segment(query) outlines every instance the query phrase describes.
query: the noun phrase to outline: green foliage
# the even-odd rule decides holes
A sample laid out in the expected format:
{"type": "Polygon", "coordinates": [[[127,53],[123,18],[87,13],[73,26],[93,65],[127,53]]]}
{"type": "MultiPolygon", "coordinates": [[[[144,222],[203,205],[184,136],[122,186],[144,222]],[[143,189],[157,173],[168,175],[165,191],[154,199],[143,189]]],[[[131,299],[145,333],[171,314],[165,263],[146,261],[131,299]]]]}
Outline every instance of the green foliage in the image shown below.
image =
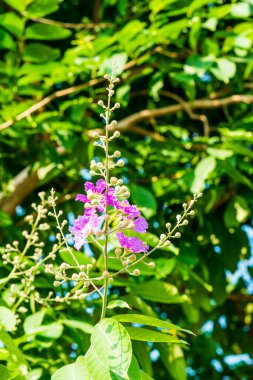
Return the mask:
{"type": "MultiPolygon", "coordinates": [[[[119,60],[122,79],[116,90],[116,98],[123,106],[118,112],[121,151],[128,163],[124,170],[124,178],[130,185],[132,197],[149,220],[149,231],[144,237],[152,248],[165,223],[173,221],[191,192],[204,191],[197,215],[184,232],[184,240],[159,250],[150,260],[156,264],[154,270],[143,264],[140,276],[129,280],[122,276],[115,281],[109,299],[108,318],[121,333],[122,341],[130,351],[129,336],[139,339],[132,342],[132,362],[128,351],[124,352],[124,364],[120,356],[109,360],[103,351],[112,349],[114,339],[101,345],[104,329],[99,323],[101,304],[92,298],[68,305],[53,303],[46,310],[31,300],[19,306],[20,293],[25,287],[14,278],[10,284],[10,266],[0,262],[1,299],[0,304],[0,379],[25,380],[69,379],[73,376],[98,380],[129,378],[135,380],[221,379],[226,376],[232,379],[250,379],[252,368],[243,360],[237,365],[230,365],[226,356],[247,353],[253,357],[251,332],[252,314],[252,268],[249,264],[250,244],[246,231],[252,232],[252,177],[253,173],[252,92],[252,43],[253,39],[252,16],[252,0],[210,1],[201,0],[103,1],[97,10],[96,1],[20,0],[6,0],[0,4],[0,106],[0,166],[1,188],[0,200],[1,252],[5,244],[15,240],[22,240],[21,231],[24,227],[24,216],[31,211],[30,204],[37,200],[37,192],[55,187],[60,195],[60,202],[65,216],[80,215],[84,209],[72,199],[81,191],[90,160],[101,155],[91,140],[92,131],[103,128],[95,102],[104,96],[104,83],[101,77],[110,69],[113,58],[119,60]],[[245,273],[232,282],[230,274],[245,265],[245,273]],[[211,319],[214,330],[204,332],[201,327],[211,319]],[[220,373],[214,365],[214,359],[221,364],[220,373]],[[151,354],[155,349],[159,356],[155,359],[151,354]],[[191,344],[187,351],[182,340],[191,344]],[[196,336],[185,334],[191,330],[196,336]],[[98,342],[93,338],[96,330],[98,342]],[[91,336],[93,345],[89,351],[91,336]]],[[[35,281],[36,288],[45,296],[51,288],[51,276],[41,271],[35,281]]],[[[86,265],[93,262],[88,251],[74,253],[80,265],[86,265]]],[[[56,261],[59,265],[62,259],[73,266],[74,262],[68,251],[63,249],[56,261]]],[[[102,261],[99,250],[91,246],[99,267],[102,261]]],[[[70,288],[58,287],[57,294],[63,297],[70,288]]],[[[52,245],[44,233],[46,253],[52,245]]],[[[109,262],[109,270],[116,268],[113,257],[109,262]]]]}

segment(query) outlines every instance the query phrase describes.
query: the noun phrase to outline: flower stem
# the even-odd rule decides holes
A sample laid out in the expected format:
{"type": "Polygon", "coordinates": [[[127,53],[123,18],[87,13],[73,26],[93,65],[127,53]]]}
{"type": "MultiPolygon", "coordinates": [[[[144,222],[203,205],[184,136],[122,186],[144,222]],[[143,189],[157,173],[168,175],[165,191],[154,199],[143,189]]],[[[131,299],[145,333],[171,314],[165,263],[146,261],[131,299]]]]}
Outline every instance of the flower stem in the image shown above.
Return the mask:
{"type": "MultiPolygon", "coordinates": [[[[110,88],[108,94],[108,103],[106,109],[106,124],[105,128],[106,132],[105,139],[105,172],[106,192],[106,196],[108,195],[109,181],[109,134],[108,130],[110,119],[110,115],[111,99],[110,88]]],[[[108,204],[106,198],[105,203],[105,238],[103,254],[104,256],[104,273],[107,274],[108,272],[108,237],[109,233],[108,210],[108,204]]],[[[107,300],[108,292],[109,277],[106,274],[104,277],[104,292],[102,308],[101,315],[101,321],[106,315],[107,300]]],[[[109,88],[112,83],[113,79],[113,75],[112,73],[109,83],[109,88]]]]}

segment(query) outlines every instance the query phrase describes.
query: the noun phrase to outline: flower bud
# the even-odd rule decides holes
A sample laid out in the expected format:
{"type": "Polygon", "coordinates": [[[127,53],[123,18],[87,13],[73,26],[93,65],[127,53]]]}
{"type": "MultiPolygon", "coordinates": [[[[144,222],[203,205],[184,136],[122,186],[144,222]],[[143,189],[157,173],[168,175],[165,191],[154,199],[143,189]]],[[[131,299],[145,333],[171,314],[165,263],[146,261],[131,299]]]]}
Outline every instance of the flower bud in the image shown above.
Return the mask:
{"type": "Polygon", "coordinates": [[[141,273],[139,269],[134,269],[133,274],[135,276],[139,276],[141,273]]]}
{"type": "Polygon", "coordinates": [[[110,127],[113,128],[115,128],[117,126],[117,122],[118,121],[114,120],[110,123],[110,127]]]}
{"type": "Polygon", "coordinates": [[[169,230],[171,227],[171,223],[166,223],[166,228],[169,230]]]}
{"type": "Polygon", "coordinates": [[[160,240],[162,240],[166,239],[166,235],[165,234],[161,234],[160,236],[160,240]]]}
{"type": "Polygon", "coordinates": [[[119,180],[115,177],[111,177],[110,182],[112,185],[116,185],[118,181],[119,180]]]}
{"type": "Polygon", "coordinates": [[[116,248],[115,250],[115,254],[116,256],[120,256],[121,253],[121,249],[120,248],[116,248]]]}
{"type": "Polygon", "coordinates": [[[178,238],[182,237],[181,236],[181,233],[180,232],[176,232],[175,236],[173,237],[178,238]]]}
{"type": "Polygon", "coordinates": [[[120,159],[117,163],[117,166],[122,167],[126,164],[125,163],[124,160],[120,159]]]}
{"type": "Polygon", "coordinates": [[[116,138],[120,137],[120,132],[119,131],[115,131],[113,135],[114,138],[116,138]]]}
{"type": "Polygon", "coordinates": [[[104,106],[104,102],[101,100],[99,100],[98,103],[99,106],[103,107],[104,106]]]}
{"type": "Polygon", "coordinates": [[[149,265],[148,266],[151,268],[155,268],[155,262],[151,262],[147,264],[149,265]]]}
{"type": "Polygon", "coordinates": [[[114,153],[114,157],[116,157],[117,158],[121,156],[121,152],[119,151],[115,151],[114,153]]]}
{"type": "Polygon", "coordinates": [[[115,103],[114,107],[115,109],[120,108],[120,103],[116,102],[118,103],[115,103]]]}

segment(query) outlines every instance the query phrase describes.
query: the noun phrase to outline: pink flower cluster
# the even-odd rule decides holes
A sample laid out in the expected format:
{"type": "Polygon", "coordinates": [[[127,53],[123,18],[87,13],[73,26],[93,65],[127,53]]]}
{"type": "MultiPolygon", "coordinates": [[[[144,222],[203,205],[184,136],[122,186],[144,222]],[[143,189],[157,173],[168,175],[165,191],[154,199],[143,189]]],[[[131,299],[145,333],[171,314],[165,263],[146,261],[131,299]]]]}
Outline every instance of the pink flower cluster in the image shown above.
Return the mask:
{"type": "MultiPolygon", "coordinates": [[[[74,226],[69,228],[70,232],[74,235],[75,247],[78,251],[82,247],[86,240],[87,236],[92,235],[96,235],[101,228],[104,218],[104,213],[107,205],[117,209],[122,219],[133,223],[133,231],[141,233],[145,233],[148,226],[147,222],[135,205],[131,205],[127,200],[120,201],[115,194],[115,188],[109,187],[106,194],[106,182],[101,179],[97,181],[96,185],[90,182],[86,182],[84,185],[85,189],[87,195],[78,194],[75,199],[89,205],[90,206],[85,208],[83,216],[79,216],[74,222],[74,226]]],[[[122,231],[118,231],[116,234],[117,239],[122,247],[131,252],[137,253],[142,252],[146,252],[149,248],[144,242],[136,237],[126,237],[122,231]]]]}

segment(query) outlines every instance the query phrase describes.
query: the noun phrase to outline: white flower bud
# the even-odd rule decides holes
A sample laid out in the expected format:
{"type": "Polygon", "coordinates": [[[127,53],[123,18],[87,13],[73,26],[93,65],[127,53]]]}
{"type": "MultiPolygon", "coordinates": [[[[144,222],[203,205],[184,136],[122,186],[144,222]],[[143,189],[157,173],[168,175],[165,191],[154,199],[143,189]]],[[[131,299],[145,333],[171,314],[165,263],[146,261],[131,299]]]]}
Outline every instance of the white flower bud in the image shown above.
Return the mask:
{"type": "Polygon", "coordinates": [[[181,233],[180,232],[176,232],[175,236],[173,237],[178,238],[182,237],[181,236],[181,233]]]}
{"type": "Polygon", "coordinates": [[[114,153],[114,157],[116,157],[117,158],[121,156],[121,152],[119,151],[115,151],[114,153]]]}
{"type": "Polygon", "coordinates": [[[120,159],[121,160],[117,161],[117,166],[122,167],[126,164],[125,163],[124,160],[120,159]]]}
{"type": "Polygon", "coordinates": [[[134,269],[133,274],[135,276],[139,276],[141,273],[139,269],[134,269]]]}

